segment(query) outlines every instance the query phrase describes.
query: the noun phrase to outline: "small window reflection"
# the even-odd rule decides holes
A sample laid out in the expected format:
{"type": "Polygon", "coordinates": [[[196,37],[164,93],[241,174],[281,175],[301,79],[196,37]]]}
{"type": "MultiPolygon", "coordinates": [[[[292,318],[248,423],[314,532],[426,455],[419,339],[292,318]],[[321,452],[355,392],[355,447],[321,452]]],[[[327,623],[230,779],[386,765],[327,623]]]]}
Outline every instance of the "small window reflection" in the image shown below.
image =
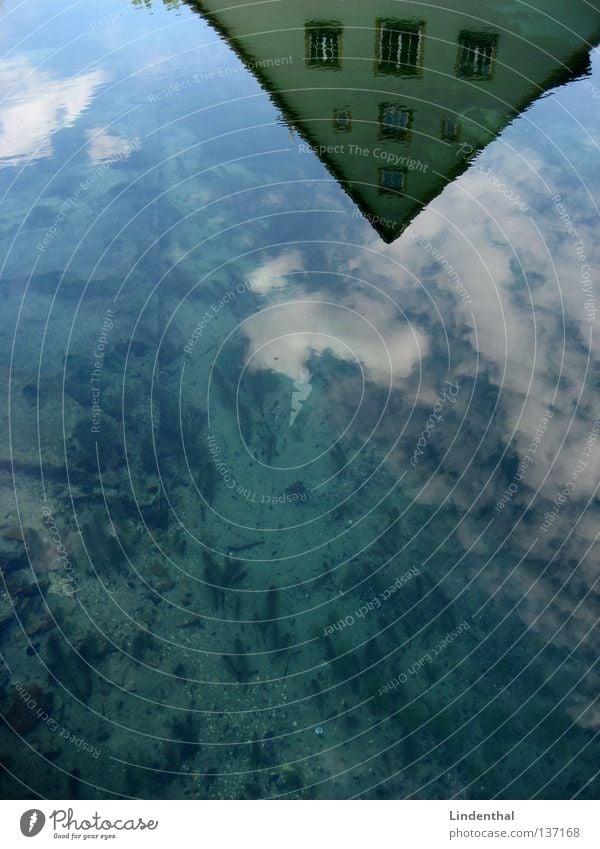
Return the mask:
{"type": "Polygon", "coordinates": [[[447,141],[458,141],[460,138],[461,126],[458,117],[453,115],[447,115],[442,118],[441,135],[442,140],[447,141]]]}
{"type": "Polygon", "coordinates": [[[457,61],[457,76],[467,79],[480,80],[490,80],[494,73],[498,35],[494,33],[466,31],[462,31],[459,35],[459,45],[457,61]]]}
{"type": "Polygon", "coordinates": [[[406,141],[410,138],[410,131],[413,121],[413,111],[399,104],[389,103],[381,103],[379,109],[379,127],[380,137],[385,138],[406,141]]]}
{"type": "Polygon", "coordinates": [[[394,74],[405,76],[417,76],[422,74],[424,22],[410,22],[387,19],[379,19],[376,26],[376,70],[381,73],[394,74]]]}
{"type": "Polygon", "coordinates": [[[326,22],[312,21],[305,24],[306,60],[307,67],[329,69],[340,69],[342,53],[342,25],[336,22],[326,22]]]}
{"type": "Polygon", "coordinates": [[[379,169],[379,191],[384,194],[403,195],[406,187],[406,169],[402,168],[388,167],[383,167],[379,169]]]}
{"type": "Polygon", "coordinates": [[[352,127],[352,119],[351,110],[344,108],[340,109],[335,109],[333,115],[333,123],[334,131],[338,133],[343,133],[350,132],[352,127]]]}

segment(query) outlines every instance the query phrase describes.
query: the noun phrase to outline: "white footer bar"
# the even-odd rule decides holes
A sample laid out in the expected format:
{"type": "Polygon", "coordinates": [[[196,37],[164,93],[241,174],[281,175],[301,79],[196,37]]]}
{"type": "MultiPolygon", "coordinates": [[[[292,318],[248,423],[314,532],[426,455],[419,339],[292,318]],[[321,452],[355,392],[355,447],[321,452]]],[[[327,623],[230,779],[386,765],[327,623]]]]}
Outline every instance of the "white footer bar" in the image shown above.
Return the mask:
{"type": "Polygon", "coordinates": [[[3,848],[58,846],[68,844],[162,847],[205,847],[209,849],[335,849],[364,849],[368,847],[436,849],[443,847],[532,847],[594,849],[600,848],[600,804],[588,801],[505,801],[501,802],[391,801],[199,801],[177,801],[8,801],[0,802],[0,843],[3,848]]]}

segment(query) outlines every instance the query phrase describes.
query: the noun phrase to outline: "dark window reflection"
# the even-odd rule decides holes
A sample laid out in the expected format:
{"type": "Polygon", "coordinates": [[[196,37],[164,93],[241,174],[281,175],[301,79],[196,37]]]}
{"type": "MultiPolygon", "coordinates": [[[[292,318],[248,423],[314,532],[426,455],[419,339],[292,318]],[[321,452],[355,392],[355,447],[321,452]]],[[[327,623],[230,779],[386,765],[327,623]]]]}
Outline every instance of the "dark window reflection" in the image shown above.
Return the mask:
{"type": "Polygon", "coordinates": [[[376,22],[376,71],[383,73],[391,73],[406,76],[420,76],[423,58],[423,40],[424,24],[386,19],[381,19],[376,22]]]}
{"type": "Polygon", "coordinates": [[[460,138],[460,123],[457,116],[451,115],[442,117],[441,136],[442,140],[447,141],[458,141],[460,138]]]}
{"type": "Polygon", "coordinates": [[[407,141],[410,135],[409,131],[412,125],[413,119],[413,111],[398,104],[388,103],[381,103],[379,109],[379,127],[380,137],[393,139],[407,141]]]}
{"type": "Polygon", "coordinates": [[[326,22],[312,21],[305,24],[306,42],[306,63],[308,67],[340,69],[341,65],[342,50],[341,46],[343,29],[340,23],[334,22],[326,22]]]}
{"type": "Polygon", "coordinates": [[[402,168],[388,167],[383,167],[379,169],[379,188],[381,193],[388,194],[401,195],[404,193],[406,185],[406,169],[402,168]]]}
{"type": "Polygon", "coordinates": [[[459,36],[459,47],[457,61],[457,75],[462,78],[480,80],[487,80],[492,78],[494,70],[498,35],[494,33],[467,31],[462,31],[459,36]]]}
{"type": "Polygon", "coordinates": [[[346,132],[350,132],[352,127],[352,119],[351,112],[348,108],[334,109],[333,118],[333,123],[334,131],[339,133],[346,132]]]}

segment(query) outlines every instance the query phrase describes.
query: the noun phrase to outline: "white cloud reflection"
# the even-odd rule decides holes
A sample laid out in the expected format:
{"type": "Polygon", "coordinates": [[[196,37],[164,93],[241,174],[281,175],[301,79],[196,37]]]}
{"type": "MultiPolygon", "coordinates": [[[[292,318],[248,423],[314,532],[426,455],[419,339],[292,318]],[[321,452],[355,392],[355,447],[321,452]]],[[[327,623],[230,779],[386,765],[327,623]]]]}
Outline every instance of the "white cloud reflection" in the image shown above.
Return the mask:
{"type": "Polygon", "coordinates": [[[262,295],[270,295],[267,308],[259,311],[241,327],[249,341],[248,364],[252,370],[268,369],[285,374],[293,380],[308,366],[310,357],[330,352],[338,359],[358,364],[368,380],[388,386],[397,385],[399,380],[409,375],[428,349],[426,334],[402,321],[401,312],[382,292],[369,288],[362,292],[354,280],[341,297],[325,286],[316,286],[303,282],[311,276],[304,268],[300,254],[296,251],[272,259],[260,266],[252,276],[257,281],[252,290],[262,295]]]}
{"type": "Polygon", "coordinates": [[[89,105],[97,89],[105,81],[104,73],[100,70],[60,79],[50,72],[36,68],[26,59],[0,62],[0,166],[14,166],[53,155],[52,137],[55,132],[71,126],[89,105]]]}

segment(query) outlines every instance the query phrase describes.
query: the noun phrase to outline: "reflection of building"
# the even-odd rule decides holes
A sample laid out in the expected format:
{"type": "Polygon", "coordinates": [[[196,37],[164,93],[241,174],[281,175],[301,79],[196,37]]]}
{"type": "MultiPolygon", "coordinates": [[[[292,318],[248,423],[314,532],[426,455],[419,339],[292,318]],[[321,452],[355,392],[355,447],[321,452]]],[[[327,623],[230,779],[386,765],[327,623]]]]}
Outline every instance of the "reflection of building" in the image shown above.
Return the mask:
{"type": "Polygon", "coordinates": [[[245,0],[189,0],[232,45],[267,90],[288,121],[306,140],[386,241],[393,241],[410,220],[452,180],[466,169],[470,155],[488,144],[516,115],[549,88],[586,70],[588,53],[600,29],[599,0],[589,3],[582,0],[532,0],[528,5],[502,0],[482,5],[480,0],[448,0],[448,8],[394,0],[330,0],[326,5],[318,0],[283,0],[249,3],[245,0]]]}

